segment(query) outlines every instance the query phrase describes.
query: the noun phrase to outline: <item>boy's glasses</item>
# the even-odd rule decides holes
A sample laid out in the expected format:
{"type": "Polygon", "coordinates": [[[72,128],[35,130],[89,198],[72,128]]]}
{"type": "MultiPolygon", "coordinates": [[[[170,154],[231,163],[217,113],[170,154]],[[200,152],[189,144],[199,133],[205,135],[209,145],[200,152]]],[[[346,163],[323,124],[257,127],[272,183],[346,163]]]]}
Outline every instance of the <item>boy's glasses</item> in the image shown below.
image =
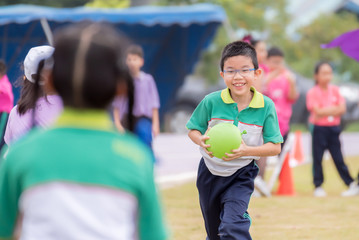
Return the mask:
{"type": "Polygon", "coordinates": [[[238,73],[242,76],[244,77],[249,75],[251,71],[255,71],[255,68],[251,68],[253,69],[249,69],[233,70],[223,70],[223,72],[225,76],[230,78],[234,78],[234,75],[235,77],[236,73],[238,73]]]}

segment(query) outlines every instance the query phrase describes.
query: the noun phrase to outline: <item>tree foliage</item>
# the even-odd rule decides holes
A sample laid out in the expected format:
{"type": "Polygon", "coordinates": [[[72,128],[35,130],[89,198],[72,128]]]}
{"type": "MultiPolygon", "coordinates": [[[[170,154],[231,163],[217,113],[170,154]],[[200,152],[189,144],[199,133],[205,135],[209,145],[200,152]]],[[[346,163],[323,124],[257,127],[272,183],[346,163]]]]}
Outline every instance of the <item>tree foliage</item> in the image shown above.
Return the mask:
{"type": "MultiPolygon", "coordinates": [[[[213,0],[209,1],[195,0],[159,0],[159,4],[170,5],[178,5],[208,2],[220,5],[225,9],[231,26],[235,31],[240,30],[244,33],[263,32],[269,46],[278,46],[284,51],[287,64],[297,72],[307,77],[312,77],[315,63],[320,60],[326,60],[333,63],[337,74],[349,73],[351,80],[359,81],[359,72],[358,63],[345,55],[338,49],[321,49],[320,45],[324,43],[328,43],[337,36],[347,31],[359,28],[357,16],[349,12],[331,13],[319,16],[310,24],[297,30],[300,39],[295,41],[286,34],[286,28],[290,22],[290,17],[286,11],[287,0],[268,1],[264,0],[213,0]],[[269,19],[265,17],[265,13],[271,10],[274,15],[269,19]]],[[[212,45],[209,50],[202,54],[202,58],[197,67],[196,73],[202,75],[212,83],[218,80],[219,76],[219,69],[218,64],[222,48],[231,40],[224,27],[221,27],[218,31],[217,35],[212,45]]],[[[237,35],[238,38],[242,37],[237,35]]]]}
{"type": "Polygon", "coordinates": [[[353,14],[343,12],[339,14],[333,14],[321,15],[309,25],[299,29],[299,31],[301,38],[297,43],[291,43],[286,45],[286,51],[290,54],[288,58],[288,63],[297,71],[308,77],[312,77],[315,63],[320,60],[324,60],[332,62],[338,75],[347,72],[351,74],[351,80],[359,81],[359,70],[357,62],[343,54],[339,48],[329,49],[323,49],[319,46],[322,44],[331,42],[336,37],[341,34],[358,28],[358,22],[357,17],[353,14]]]}
{"type": "Polygon", "coordinates": [[[105,8],[126,8],[130,6],[130,0],[93,0],[86,4],[86,6],[90,7],[105,8]]]}

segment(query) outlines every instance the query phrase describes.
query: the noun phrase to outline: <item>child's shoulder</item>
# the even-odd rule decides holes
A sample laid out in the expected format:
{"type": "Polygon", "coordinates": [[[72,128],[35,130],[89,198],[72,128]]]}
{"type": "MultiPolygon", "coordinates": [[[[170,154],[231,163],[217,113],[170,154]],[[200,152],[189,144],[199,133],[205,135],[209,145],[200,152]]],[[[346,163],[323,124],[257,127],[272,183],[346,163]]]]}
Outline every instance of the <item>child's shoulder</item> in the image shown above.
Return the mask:
{"type": "Polygon", "coordinates": [[[143,71],[142,72],[141,70],[140,75],[141,80],[145,79],[146,80],[153,80],[154,79],[152,75],[143,71]]]}
{"type": "Polygon", "coordinates": [[[274,107],[275,106],[273,101],[272,99],[265,95],[260,93],[263,97],[264,105],[265,108],[272,107],[274,107]]]}

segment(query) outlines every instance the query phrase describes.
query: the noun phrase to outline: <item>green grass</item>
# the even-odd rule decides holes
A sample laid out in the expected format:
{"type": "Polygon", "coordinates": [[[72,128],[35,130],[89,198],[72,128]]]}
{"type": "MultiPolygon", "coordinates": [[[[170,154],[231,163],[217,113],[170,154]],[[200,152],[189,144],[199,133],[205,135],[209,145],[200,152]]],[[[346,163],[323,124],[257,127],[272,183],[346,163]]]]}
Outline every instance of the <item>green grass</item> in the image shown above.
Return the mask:
{"type": "Polygon", "coordinates": [[[358,121],[351,123],[346,126],[344,130],[344,131],[349,132],[359,132],[359,121],[358,121]]]}
{"type": "MultiPolygon", "coordinates": [[[[270,198],[252,198],[249,209],[252,220],[251,232],[253,239],[267,240],[278,239],[303,240],[301,239],[330,240],[346,239],[345,240],[358,239],[359,233],[359,228],[357,223],[359,210],[359,196],[355,197],[345,198],[340,197],[340,193],[346,189],[337,173],[332,160],[324,162],[325,182],[322,187],[327,191],[329,197],[323,198],[316,198],[312,197],[313,185],[312,187],[311,165],[307,164],[292,169],[293,176],[295,184],[296,195],[292,197],[274,196],[270,198]]],[[[167,218],[172,234],[172,240],[194,240],[205,239],[205,232],[198,202],[198,194],[194,182],[162,191],[163,199],[167,218]]],[[[353,176],[357,176],[359,168],[359,157],[352,157],[346,159],[349,168],[353,176]]],[[[267,177],[271,176],[269,171],[267,177]]]]}

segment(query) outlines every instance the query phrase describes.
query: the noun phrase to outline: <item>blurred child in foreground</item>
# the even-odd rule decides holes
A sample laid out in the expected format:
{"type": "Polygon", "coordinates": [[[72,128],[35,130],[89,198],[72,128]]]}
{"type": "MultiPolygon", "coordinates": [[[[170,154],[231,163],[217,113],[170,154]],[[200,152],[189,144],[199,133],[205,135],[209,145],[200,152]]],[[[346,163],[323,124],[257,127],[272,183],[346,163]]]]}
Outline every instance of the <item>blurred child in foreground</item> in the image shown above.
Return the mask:
{"type": "Polygon", "coordinates": [[[153,177],[152,156],[149,149],[140,141],[128,134],[119,134],[115,129],[106,110],[124,80],[127,71],[124,62],[124,46],[126,42],[113,28],[103,24],[81,23],[65,27],[55,34],[54,64],[49,81],[63,101],[65,108],[54,126],[46,130],[33,131],[12,146],[0,165],[0,237],[11,238],[16,227],[22,240],[32,239],[65,240],[88,239],[159,240],[166,239],[167,235],[164,225],[153,177]]]}

